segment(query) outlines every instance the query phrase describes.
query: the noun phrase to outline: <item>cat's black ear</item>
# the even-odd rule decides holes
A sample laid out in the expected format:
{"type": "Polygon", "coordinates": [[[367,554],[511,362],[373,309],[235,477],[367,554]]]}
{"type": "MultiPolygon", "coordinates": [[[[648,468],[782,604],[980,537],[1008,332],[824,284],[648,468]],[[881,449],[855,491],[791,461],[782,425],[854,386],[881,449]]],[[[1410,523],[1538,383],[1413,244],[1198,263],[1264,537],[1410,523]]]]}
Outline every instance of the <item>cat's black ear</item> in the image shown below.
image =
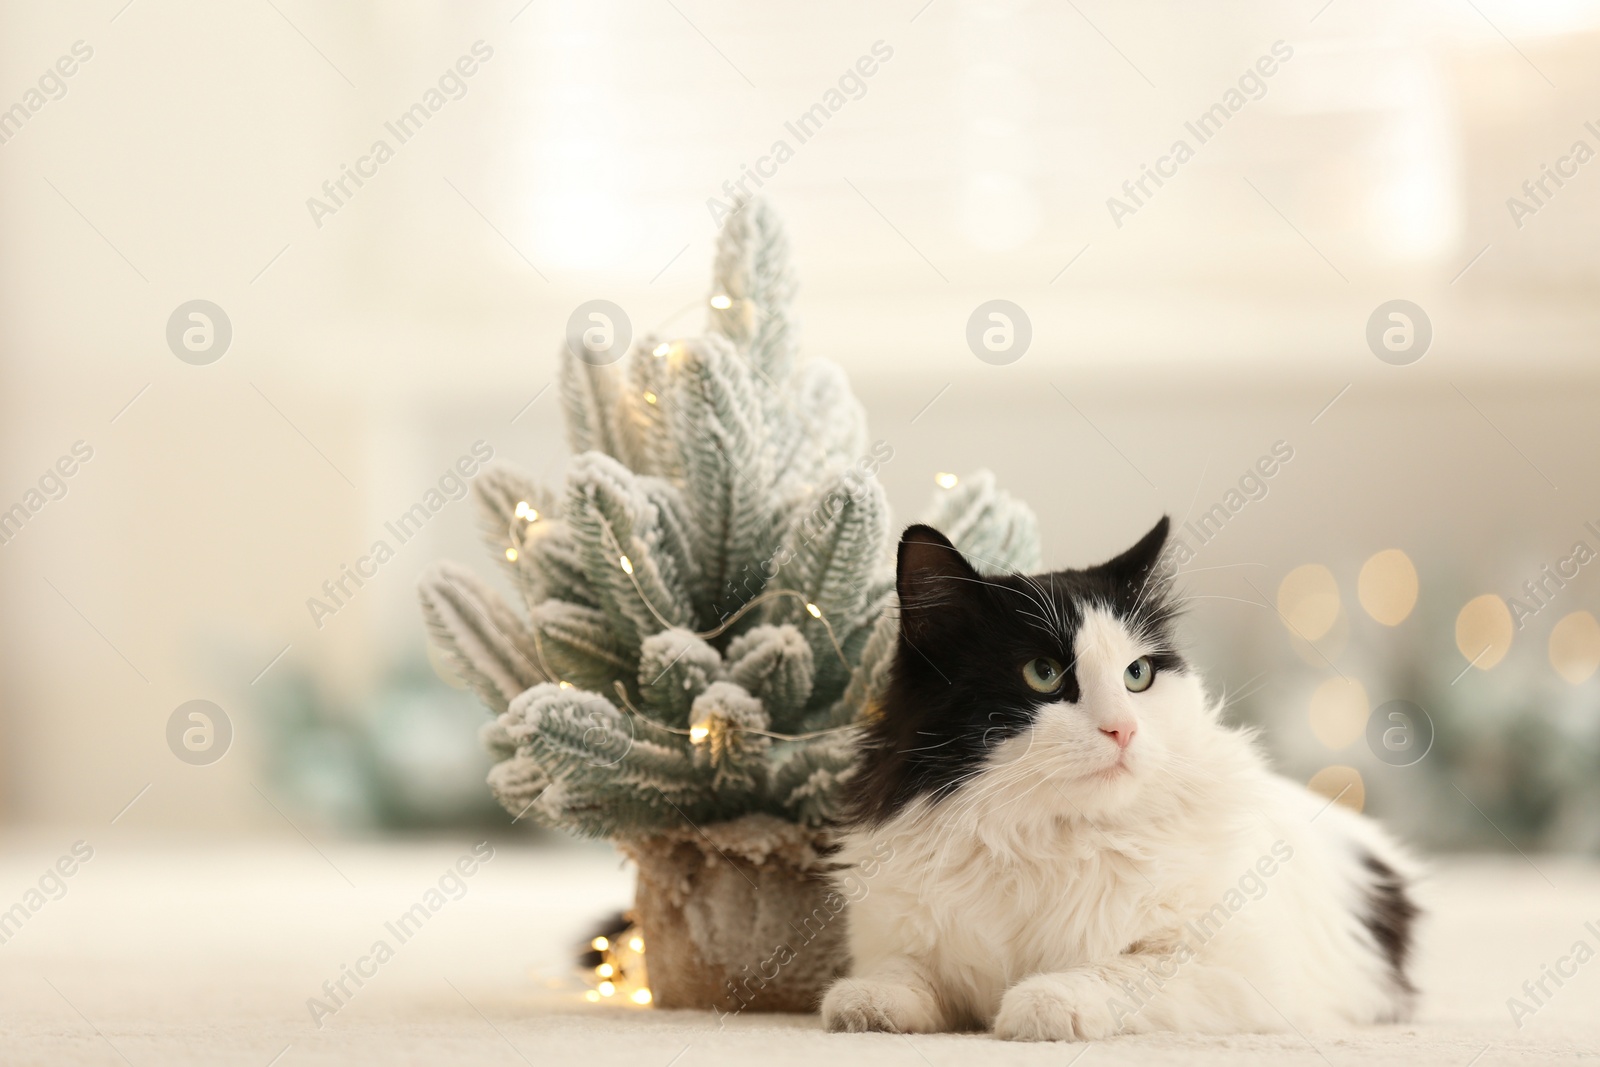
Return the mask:
{"type": "Polygon", "coordinates": [[[1169,517],[1164,515],[1136,544],[1104,565],[1105,569],[1129,578],[1141,578],[1148,573],[1157,565],[1167,541],[1170,529],[1169,517]]]}
{"type": "Polygon", "coordinates": [[[897,567],[897,583],[903,631],[914,636],[969,595],[980,577],[947,537],[932,527],[918,524],[906,529],[898,546],[897,567]]]}

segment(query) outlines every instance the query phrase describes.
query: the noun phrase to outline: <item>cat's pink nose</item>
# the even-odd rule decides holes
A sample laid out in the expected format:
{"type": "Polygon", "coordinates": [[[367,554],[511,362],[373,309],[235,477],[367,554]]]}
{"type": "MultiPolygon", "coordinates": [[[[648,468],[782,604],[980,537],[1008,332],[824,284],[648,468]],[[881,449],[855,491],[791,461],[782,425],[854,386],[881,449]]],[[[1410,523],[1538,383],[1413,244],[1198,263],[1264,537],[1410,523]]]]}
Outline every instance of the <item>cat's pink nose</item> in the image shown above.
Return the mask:
{"type": "Polygon", "coordinates": [[[1131,742],[1136,732],[1136,726],[1129,722],[1100,727],[1100,732],[1111,738],[1122,749],[1126,749],[1131,742]]]}

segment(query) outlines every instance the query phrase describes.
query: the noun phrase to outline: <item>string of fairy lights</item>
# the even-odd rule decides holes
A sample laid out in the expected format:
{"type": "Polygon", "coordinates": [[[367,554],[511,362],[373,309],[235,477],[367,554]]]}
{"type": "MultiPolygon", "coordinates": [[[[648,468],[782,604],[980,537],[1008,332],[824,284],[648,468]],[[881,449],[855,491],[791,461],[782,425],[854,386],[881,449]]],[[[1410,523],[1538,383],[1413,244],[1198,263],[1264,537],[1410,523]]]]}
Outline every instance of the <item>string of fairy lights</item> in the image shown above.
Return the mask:
{"type": "MultiPolygon", "coordinates": [[[[625,711],[661,730],[688,737],[693,744],[720,746],[722,732],[739,731],[784,741],[799,741],[856,728],[851,724],[819,730],[791,734],[736,724],[707,713],[684,728],[672,726],[654,719],[634,705],[621,681],[616,681],[613,687],[625,711]]],[[[694,637],[709,641],[721,636],[754,609],[777,598],[799,599],[808,615],[822,625],[835,655],[847,669],[851,666],[829,618],[820,606],[795,589],[773,588],[756,595],[710,630],[692,632],[694,637]]],[[[609,553],[619,570],[627,577],[641,603],[665,630],[675,626],[657,607],[639,581],[634,564],[608,519],[596,509],[592,515],[599,522],[609,553]]],[[[518,562],[545,516],[528,500],[517,501],[512,518],[508,523],[505,559],[512,564],[518,562]]],[[[574,688],[546,661],[537,626],[534,630],[535,653],[545,677],[554,678],[561,688],[574,688]]],[[[653,357],[668,358],[678,347],[664,340],[652,349],[653,357]]],[[[934,477],[940,487],[948,490],[958,485],[957,475],[941,472],[934,477]]],[[[730,308],[734,301],[724,293],[713,295],[709,304],[720,311],[730,308]]],[[[646,389],[641,396],[647,403],[658,404],[658,395],[646,389]]]]}
{"type": "Polygon", "coordinates": [[[626,916],[621,920],[621,929],[595,936],[589,944],[590,951],[584,954],[583,964],[594,984],[585,994],[585,999],[593,1003],[608,999],[619,999],[647,1007],[653,1000],[645,963],[645,943],[641,929],[626,916]]]}
{"type": "MultiPolygon", "coordinates": [[[[695,744],[720,743],[719,732],[736,730],[785,741],[805,740],[854,728],[849,725],[795,734],[785,733],[738,725],[712,715],[705,715],[685,729],[660,722],[633,705],[622,682],[615,681],[614,688],[622,705],[629,713],[663,731],[686,736],[695,744]]],[[[708,631],[690,631],[698,639],[708,641],[719,637],[751,611],[765,603],[781,598],[799,598],[808,614],[823,626],[835,654],[848,670],[850,664],[831,624],[821,608],[796,590],[776,588],[763,591],[708,631]]],[[[640,600],[665,629],[673,625],[656,607],[639,582],[631,558],[623,551],[613,528],[603,515],[595,512],[618,567],[628,578],[640,600]]],[[[527,501],[517,501],[508,534],[511,543],[504,552],[508,562],[517,562],[535,525],[543,520],[538,510],[527,501]],[[515,526],[520,520],[524,525],[520,535],[515,526]]],[[[572,684],[551,667],[545,657],[539,630],[536,625],[533,630],[535,656],[543,673],[564,689],[574,688],[572,684]]]]}

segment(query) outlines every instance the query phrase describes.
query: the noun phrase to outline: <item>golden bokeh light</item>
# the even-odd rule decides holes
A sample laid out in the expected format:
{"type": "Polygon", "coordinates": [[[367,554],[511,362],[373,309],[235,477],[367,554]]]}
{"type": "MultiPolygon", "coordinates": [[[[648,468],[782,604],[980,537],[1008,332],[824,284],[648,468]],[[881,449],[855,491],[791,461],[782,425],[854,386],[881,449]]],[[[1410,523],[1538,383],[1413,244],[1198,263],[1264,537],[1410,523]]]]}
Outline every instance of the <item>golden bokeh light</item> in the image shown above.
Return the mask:
{"type": "Polygon", "coordinates": [[[1277,608],[1293,634],[1307,641],[1316,641],[1332,628],[1340,613],[1340,597],[1336,581],[1328,568],[1320,564],[1306,564],[1292,570],[1281,581],[1277,594],[1277,608]]]}
{"type": "Polygon", "coordinates": [[[1315,773],[1307,783],[1310,790],[1357,812],[1363,810],[1365,798],[1364,782],[1360,773],[1356,768],[1342,765],[1330,765],[1315,773]]]}
{"type": "Polygon", "coordinates": [[[1416,569],[1408,555],[1401,549],[1387,549],[1374,554],[1363,565],[1358,578],[1358,597],[1362,606],[1375,621],[1387,626],[1396,626],[1409,616],[1417,601],[1419,586],[1416,569]]]}
{"type": "Polygon", "coordinates": [[[1559,620],[1552,629],[1549,639],[1549,658],[1553,667],[1564,680],[1575,685],[1583,683],[1593,676],[1600,667],[1600,623],[1591,612],[1585,610],[1571,613],[1559,620]]]}
{"type": "Polygon", "coordinates": [[[1370,712],[1369,697],[1360,681],[1334,676],[1323,681],[1313,693],[1310,701],[1309,716],[1312,731],[1319,741],[1330,749],[1336,750],[1344,748],[1363,735],[1370,712]]]}
{"type": "Polygon", "coordinates": [[[1511,614],[1504,600],[1494,594],[1484,594],[1471,600],[1464,605],[1456,619],[1455,633],[1457,649],[1472,665],[1481,670],[1491,669],[1503,659],[1512,644],[1514,630],[1511,614]]]}

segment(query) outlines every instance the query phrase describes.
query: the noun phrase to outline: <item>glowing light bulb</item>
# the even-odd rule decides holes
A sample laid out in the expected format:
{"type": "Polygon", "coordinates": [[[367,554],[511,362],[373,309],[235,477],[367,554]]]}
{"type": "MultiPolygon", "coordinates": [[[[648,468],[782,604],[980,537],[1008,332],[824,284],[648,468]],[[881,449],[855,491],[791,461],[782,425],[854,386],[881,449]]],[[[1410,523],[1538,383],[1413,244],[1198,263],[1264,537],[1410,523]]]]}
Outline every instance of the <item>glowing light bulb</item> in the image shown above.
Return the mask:
{"type": "MultiPolygon", "coordinates": [[[[561,689],[571,689],[572,687],[571,683],[565,680],[560,680],[557,686],[561,689]]],[[[604,940],[603,938],[598,940],[604,940]]]]}
{"type": "Polygon", "coordinates": [[[619,562],[622,570],[629,575],[633,574],[633,566],[626,554],[619,556],[619,562]]]}
{"type": "Polygon", "coordinates": [[[516,505],[515,512],[515,516],[519,518],[525,517],[530,509],[530,504],[526,501],[519,501],[516,505]]]}
{"type": "Polygon", "coordinates": [[[598,977],[603,978],[611,978],[615,972],[613,965],[609,963],[603,963],[596,967],[595,972],[598,977]]]}
{"type": "Polygon", "coordinates": [[[601,998],[599,993],[594,990],[588,990],[585,994],[585,999],[592,1003],[598,1002],[601,998]]]}
{"type": "Polygon", "coordinates": [[[690,728],[689,734],[690,738],[693,743],[702,743],[709,737],[709,729],[703,725],[695,725],[690,728]]]}
{"type": "Polygon", "coordinates": [[[645,1005],[651,1003],[652,999],[651,991],[647,988],[641,988],[631,993],[631,998],[636,1004],[645,1005]]]}
{"type": "Polygon", "coordinates": [[[505,558],[511,562],[515,562],[519,558],[519,554],[516,548],[507,548],[505,551],[505,558]]]}
{"type": "Polygon", "coordinates": [[[959,480],[957,474],[946,472],[940,472],[935,475],[935,481],[938,486],[944,489],[949,489],[953,488],[957,485],[959,480]]]}
{"type": "Polygon", "coordinates": [[[609,946],[609,941],[607,937],[603,936],[597,936],[591,942],[591,948],[597,951],[605,951],[609,946]]]}
{"type": "Polygon", "coordinates": [[[665,357],[671,352],[671,345],[666,342],[662,342],[652,350],[652,354],[657,357],[665,357]]]}
{"type": "Polygon", "coordinates": [[[628,944],[629,948],[636,952],[642,953],[644,950],[644,942],[642,938],[635,936],[629,940],[628,944]]]}
{"type": "Polygon", "coordinates": [[[732,301],[728,295],[723,293],[718,293],[711,298],[710,303],[711,307],[720,310],[725,310],[731,307],[732,301]]]}
{"type": "Polygon", "coordinates": [[[539,514],[536,509],[529,507],[525,516],[526,520],[531,523],[538,520],[539,514]]]}
{"type": "Polygon", "coordinates": [[[805,606],[807,611],[815,618],[820,619],[822,618],[822,613],[820,609],[815,603],[807,602],[805,606]]]}
{"type": "Polygon", "coordinates": [[[616,990],[613,982],[609,981],[602,981],[597,987],[600,994],[605,997],[613,996],[616,990]]]}

